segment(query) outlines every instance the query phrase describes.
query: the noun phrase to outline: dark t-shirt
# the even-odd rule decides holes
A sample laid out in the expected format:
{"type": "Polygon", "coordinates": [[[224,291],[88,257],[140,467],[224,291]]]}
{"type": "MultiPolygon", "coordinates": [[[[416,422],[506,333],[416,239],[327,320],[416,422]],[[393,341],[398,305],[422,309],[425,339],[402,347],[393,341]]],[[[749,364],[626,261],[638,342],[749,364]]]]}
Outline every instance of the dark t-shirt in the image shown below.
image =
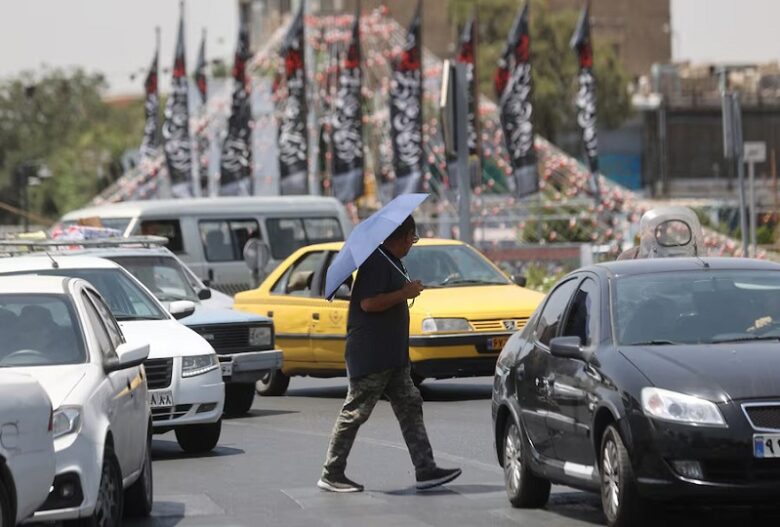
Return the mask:
{"type": "Polygon", "coordinates": [[[405,366],[409,360],[409,310],[406,302],[401,302],[384,311],[367,313],[359,306],[362,300],[386,293],[397,291],[404,286],[406,279],[399,270],[406,271],[401,262],[388,251],[384,250],[385,255],[391,259],[399,269],[395,268],[381,252],[381,248],[375,251],[359,268],[351,296],[348,318],[346,346],[346,360],[348,375],[353,378],[393,368],[405,366]]]}

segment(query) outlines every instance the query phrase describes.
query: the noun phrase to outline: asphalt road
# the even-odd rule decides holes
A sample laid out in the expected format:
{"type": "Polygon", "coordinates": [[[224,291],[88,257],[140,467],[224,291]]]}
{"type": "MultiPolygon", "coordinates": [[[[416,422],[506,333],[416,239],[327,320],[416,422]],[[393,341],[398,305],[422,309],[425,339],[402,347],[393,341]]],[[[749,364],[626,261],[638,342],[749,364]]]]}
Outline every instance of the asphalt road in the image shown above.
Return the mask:
{"type": "MultiPolygon", "coordinates": [[[[327,446],[330,430],[346,392],[344,379],[324,380],[293,378],[287,397],[257,398],[250,416],[224,421],[220,446],[208,456],[188,457],[178,447],[172,434],[156,436],[153,447],[155,503],[152,519],[126,523],[133,526],[370,526],[374,527],[471,526],[508,526],[539,527],[604,525],[598,496],[556,486],[547,509],[533,511],[513,509],[505,497],[502,474],[492,450],[490,407],[490,378],[427,382],[423,386],[425,418],[437,462],[444,467],[461,466],[464,474],[445,488],[419,493],[414,490],[414,471],[389,403],[381,400],[369,422],[361,429],[346,472],[351,478],[366,485],[365,493],[340,495],[320,491],[315,486],[327,446]]],[[[670,511],[660,514],[655,525],[713,526],[778,525],[779,515],[745,509],[720,510],[670,511]]]]}

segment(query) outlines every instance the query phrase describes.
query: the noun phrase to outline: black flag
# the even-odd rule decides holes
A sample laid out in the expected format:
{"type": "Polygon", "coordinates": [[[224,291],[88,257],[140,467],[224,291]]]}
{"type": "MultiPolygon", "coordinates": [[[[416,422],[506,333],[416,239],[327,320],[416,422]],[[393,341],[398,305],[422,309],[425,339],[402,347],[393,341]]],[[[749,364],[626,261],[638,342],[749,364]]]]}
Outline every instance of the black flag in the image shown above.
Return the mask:
{"type": "Polygon", "coordinates": [[[220,195],[253,195],[253,184],[251,156],[251,118],[250,89],[246,71],[246,62],[250,58],[249,39],[249,33],[246,24],[242,22],[239,31],[239,36],[234,58],[233,73],[233,95],[227,135],[222,148],[221,164],[220,195]]]}
{"type": "Polygon", "coordinates": [[[392,145],[393,145],[395,180],[393,195],[420,191],[422,184],[422,168],[423,158],[422,135],[422,79],[421,26],[420,3],[418,3],[416,14],[408,30],[402,52],[399,58],[394,61],[390,89],[391,109],[390,107],[392,145]]]}
{"type": "Polygon", "coordinates": [[[496,99],[500,101],[509,82],[514,63],[514,53],[518,44],[517,40],[520,35],[520,30],[525,15],[526,30],[527,28],[527,7],[520,11],[514,21],[509,33],[502,52],[499,58],[496,71],[494,75],[494,87],[496,99]]]}
{"type": "Polygon", "coordinates": [[[360,12],[358,8],[352,28],[352,34],[346,55],[340,65],[338,76],[338,86],[332,124],[333,166],[332,188],[334,197],[345,203],[353,202],[364,193],[362,118],[361,80],[360,19],[360,12]]]}
{"type": "Polygon", "coordinates": [[[163,129],[164,147],[168,171],[171,183],[171,191],[174,197],[192,197],[192,153],[189,130],[189,119],[188,96],[189,87],[185,62],[184,25],[182,4],[179,24],[172,79],[171,93],[166,105],[163,129]]]}
{"type": "Polygon", "coordinates": [[[287,93],[278,133],[278,141],[280,168],[280,191],[282,195],[291,194],[308,194],[308,154],[306,84],[304,61],[305,42],[304,35],[304,4],[302,0],[300,8],[286,35],[282,46],[281,53],[284,62],[287,93]]]}
{"type": "Polygon", "coordinates": [[[159,28],[157,34],[158,43],[145,82],[145,99],[144,106],[145,118],[144,133],[142,143],[140,147],[140,159],[152,159],[156,157],[159,151],[159,106],[158,83],[159,43],[159,28]]]}
{"type": "Polygon", "coordinates": [[[466,65],[466,77],[468,85],[468,146],[470,156],[479,155],[479,137],[478,110],[479,94],[475,76],[476,68],[476,52],[477,30],[476,20],[473,17],[464,27],[460,37],[457,61],[466,65]]]}
{"type": "Polygon", "coordinates": [[[530,38],[528,25],[529,5],[527,2],[507,41],[515,46],[509,51],[514,65],[510,79],[500,99],[500,114],[503,133],[513,172],[514,192],[517,197],[524,197],[538,191],[539,187],[536,164],[532,118],[533,110],[531,98],[532,82],[530,56],[530,38]]]}
{"type": "Polygon", "coordinates": [[[589,4],[585,5],[569,46],[578,53],[579,69],[578,82],[579,86],[576,98],[577,116],[577,121],[582,131],[583,144],[591,174],[591,190],[595,197],[599,199],[598,172],[598,151],[596,117],[596,103],[595,78],[593,74],[593,53],[590,35],[589,10],[589,4]]]}
{"type": "Polygon", "coordinates": [[[205,196],[208,195],[209,185],[208,168],[209,170],[209,155],[210,143],[208,131],[206,111],[207,98],[208,92],[206,70],[207,65],[206,60],[206,31],[204,27],[195,71],[194,78],[199,95],[202,107],[201,111],[202,121],[199,128],[196,132],[198,173],[201,187],[201,195],[205,196]]]}

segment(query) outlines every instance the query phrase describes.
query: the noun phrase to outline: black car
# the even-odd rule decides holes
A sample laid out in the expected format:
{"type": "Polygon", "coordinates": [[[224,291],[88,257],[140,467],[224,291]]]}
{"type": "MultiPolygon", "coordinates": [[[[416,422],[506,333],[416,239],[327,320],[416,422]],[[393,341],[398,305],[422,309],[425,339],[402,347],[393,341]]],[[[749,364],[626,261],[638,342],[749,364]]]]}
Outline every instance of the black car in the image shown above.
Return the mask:
{"type": "Polygon", "coordinates": [[[586,267],[563,278],[544,300],[524,329],[509,340],[498,360],[493,389],[492,410],[497,456],[504,469],[508,500],[516,507],[542,507],[548,500],[551,482],[599,492],[609,526],[642,525],[649,502],[717,502],[776,499],[780,494],[780,265],[749,259],[671,258],[615,262],[586,267]]]}

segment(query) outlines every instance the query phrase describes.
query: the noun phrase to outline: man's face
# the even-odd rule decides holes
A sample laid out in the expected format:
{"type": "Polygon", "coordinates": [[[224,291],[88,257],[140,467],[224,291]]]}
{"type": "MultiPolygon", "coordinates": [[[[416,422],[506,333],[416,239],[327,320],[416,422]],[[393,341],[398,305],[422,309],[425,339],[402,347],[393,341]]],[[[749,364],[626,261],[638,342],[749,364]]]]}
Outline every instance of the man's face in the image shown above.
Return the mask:
{"type": "Polygon", "coordinates": [[[404,238],[404,246],[403,255],[404,257],[408,254],[412,247],[420,238],[414,230],[406,234],[404,238]]]}

